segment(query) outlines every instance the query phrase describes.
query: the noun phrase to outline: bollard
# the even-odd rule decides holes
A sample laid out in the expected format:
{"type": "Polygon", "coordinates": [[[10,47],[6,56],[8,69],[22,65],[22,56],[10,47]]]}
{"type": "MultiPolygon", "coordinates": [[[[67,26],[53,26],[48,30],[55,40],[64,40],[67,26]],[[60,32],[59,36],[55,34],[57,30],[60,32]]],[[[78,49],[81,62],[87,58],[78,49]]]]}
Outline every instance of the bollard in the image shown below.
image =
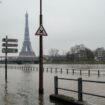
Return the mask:
{"type": "Polygon", "coordinates": [[[68,68],[67,70],[67,75],[68,73],[68,68]]]}
{"type": "Polygon", "coordinates": [[[61,69],[61,75],[62,73],[62,67],[61,69]]]}
{"type": "Polygon", "coordinates": [[[98,77],[100,77],[100,71],[98,69],[98,77]]]}
{"type": "Polygon", "coordinates": [[[38,67],[37,66],[36,71],[38,71],[38,67]]]}
{"type": "Polygon", "coordinates": [[[57,96],[58,92],[58,77],[56,75],[54,78],[54,85],[55,93],[57,96]]]}
{"type": "Polygon", "coordinates": [[[43,73],[44,71],[44,66],[43,68],[43,73]]]}
{"type": "Polygon", "coordinates": [[[57,68],[55,68],[55,73],[57,73],[57,68]]]}
{"type": "Polygon", "coordinates": [[[51,72],[52,74],[52,70],[51,68],[51,72]]]}
{"type": "Polygon", "coordinates": [[[88,70],[88,76],[90,76],[90,70],[88,70]]]}
{"type": "Polygon", "coordinates": [[[80,70],[80,75],[82,75],[82,70],[80,70]]]}
{"type": "Polygon", "coordinates": [[[48,73],[48,69],[47,67],[47,71],[48,73]]]}
{"type": "Polygon", "coordinates": [[[78,78],[78,99],[79,101],[83,101],[82,90],[82,78],[78,78]]]}
{"type": "Polygon", "coordinates": [[[73,68],[72,73],[74,76],[74,70],[73,68]]]}

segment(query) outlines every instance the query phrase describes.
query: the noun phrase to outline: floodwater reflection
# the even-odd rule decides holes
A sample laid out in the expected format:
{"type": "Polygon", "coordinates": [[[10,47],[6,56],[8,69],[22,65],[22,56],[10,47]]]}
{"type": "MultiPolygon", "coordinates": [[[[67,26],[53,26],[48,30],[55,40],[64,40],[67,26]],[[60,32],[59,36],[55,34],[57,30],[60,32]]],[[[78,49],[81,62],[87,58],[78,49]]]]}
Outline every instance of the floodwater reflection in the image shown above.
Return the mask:
{"type": "Polygon", "coordinates": [[[44,104],[44,100],[43,95],[39,94],[39,105],[43,105],[44,104]]]}
{"type": "Polygon", "coordinates": [[[5,88],[4,92],[5,94],[4,99],[5,105],[8,105],[8,82],[5,82],[5,88]]]}

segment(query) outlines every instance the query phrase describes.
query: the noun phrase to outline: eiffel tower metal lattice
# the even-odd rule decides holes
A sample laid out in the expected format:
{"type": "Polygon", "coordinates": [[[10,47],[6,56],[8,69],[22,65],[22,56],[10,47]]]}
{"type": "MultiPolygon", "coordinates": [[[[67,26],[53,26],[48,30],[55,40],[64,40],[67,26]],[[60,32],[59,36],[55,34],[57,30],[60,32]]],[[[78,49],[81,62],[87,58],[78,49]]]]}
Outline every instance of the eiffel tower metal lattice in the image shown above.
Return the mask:
{"type": "Polygon", "coordinates": [[[30,58],[31,56],[31,58],[34,57],[35,57],[35,53],[33,52],[30,40],[29,33],[28,19],[28,13],[26,13],[25,16],[25,29],[24,40],[21,52],[19,54],[20,59],[21,58],[25,57],[23,58],[30,58]]]}

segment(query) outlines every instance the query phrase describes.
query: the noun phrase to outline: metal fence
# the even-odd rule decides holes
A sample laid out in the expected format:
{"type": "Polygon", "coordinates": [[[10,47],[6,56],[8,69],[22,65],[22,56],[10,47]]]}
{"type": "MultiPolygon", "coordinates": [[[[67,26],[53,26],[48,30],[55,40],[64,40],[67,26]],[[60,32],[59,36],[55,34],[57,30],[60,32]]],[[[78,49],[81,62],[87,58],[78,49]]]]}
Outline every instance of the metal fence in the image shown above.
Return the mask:
{"type": "MultiPolygon", "coordinates": [[[[90,76],[95,75],[99,77],[101,76],[105,76],[105,69],[102,70],[100,69],[101,70],[97,69],[92,70],[94,69],[84,69],[80,70],[82,69],[78,69],[66,68],[68,69],[64,68],[49,68],[51,67],[47,68],[44,67],[43,70],[45,72],[54,73],[58,74],[56,73],[65,74],[70,75],[68,74],[72,75],[70,74],[75,75],[82,75],[80,76],[85,75],[86,75],[90,77],[90,76]]],[[[28,70],[34,70],[39,71],[39,68],[31,65],[8,65],[8,69],[11,68],[9,69],[13,69],[28,70]]],[[[0,64],[0,68],[4,68],[5,66],[6,65],[0,64]]]]}
{"type": "Polygon", "coordinates": [[[88,95],[94,96],[98,97],[105,98],[105,96],[100,95],[91,93],[83,92],[83,82],[93,83],[104,84],[105,84],[105,81],[100,81],[86,80],[82,80],[82,78],[74,79],[62,78],[58,78],[58,76],[55,76],[54,79],[54,89],[55,87],[54,91],[57,96],[58,92],[58,89],[62,90],[69,91],[73,92],[78,93],[78,99],[79,101],[83,101],[83,94],[88,95]],[[62,80],[76,81],[78,81],[78,90],[76,90],[66,89],[58,86],[58,81],[59,79],[62,80]]]}
{"type": "Polygon", "coordinates": [[[44,68],[44,71],[54,73],[58,73],[70,75],[68,74],[76,75],[74,74],[80,75],[84,75],[85,74],[89,76],[93,75],[97,75],[99,78],[101,75],[105,75],[105,69],[103,70],[99,69],[101,70],[97,69],[77,69],[67,68],[69,69],[63,68],[44,68]]]}

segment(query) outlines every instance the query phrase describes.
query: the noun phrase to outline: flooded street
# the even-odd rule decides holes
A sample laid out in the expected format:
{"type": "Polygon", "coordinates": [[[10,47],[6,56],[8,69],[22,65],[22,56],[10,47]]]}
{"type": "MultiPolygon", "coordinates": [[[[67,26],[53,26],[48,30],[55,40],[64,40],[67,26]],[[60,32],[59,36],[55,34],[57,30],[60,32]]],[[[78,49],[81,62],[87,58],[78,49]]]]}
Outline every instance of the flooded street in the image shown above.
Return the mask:
{"type": "MultiPolygon", "coordinates": [[[[5,84],[4,76],[5,70],[2,64],[0,67],[0,105],[61,105],[59,104],[58,104],[50,102],[49,97],[49,95],[54,93],[54,76],[62,77],[71,78],[75,78],[82,77],[78,74],[72,75],[71,73],[67,74],[64,72],[61,74],[60,72],[56,73],[54,72],[56,71],[52,70],[52,74],[49,70],[48,73],[45,69],[44,74],[44,94],[45,95],[41,96],[38,94],[39,80],[39,74],[38,70],[34,69],[29,69],[32,67],[38,67],[38,65],[9,65],[10,67],[14,67],[12,68],[8,68],[8,82],[9,83],[5,84]],[[20,67],[23,66],[27,68],[20,69],[20,67]]],[[[105,84],[102,84],[86,83],[82,86],[84,87],[84,91],[96,93],[105,96],[105,84]]],[[[84,95],[84,100],[88,101],[88,102],[93,104],[91,105],[105,105],[105,99],[91,96],[84,95]]],[[[77,89],[77,83],[70,81],[65,82],[63,81],[59,81],[59,86],[68,88],[69,89],[77,89]]],[[[105,81],[105,75],[103,75],[99,77],[96,75],[91,75],[89,78],[88,75],[85,74],[81,76],[83,77],[81,78],[91,80],[105,81]]],[[[45,68],[52,68],[50,67],[57,68],[55,67],[64,68],[78,68],[76,64],[76,66],[72,65],[44,65],[45,68]]],[[[63,94],[77,98],[77,93],[75,93],[63,91],[60,90],[59,93],[63,94]]],[[[104,70],[104,64],[103,66],[98,66],[101,68],[102,67],[102,70],[104,70]]],[[[79,65],[79,68],[84,67],[79,65]]],[[[88,64],[88,68],[89,70],[89,66],[88,64]]],[[[92,67],[91,69],[93,69],[92,67]]],[[[96,69],[95,67],[94,69],[96,69]]]]}

